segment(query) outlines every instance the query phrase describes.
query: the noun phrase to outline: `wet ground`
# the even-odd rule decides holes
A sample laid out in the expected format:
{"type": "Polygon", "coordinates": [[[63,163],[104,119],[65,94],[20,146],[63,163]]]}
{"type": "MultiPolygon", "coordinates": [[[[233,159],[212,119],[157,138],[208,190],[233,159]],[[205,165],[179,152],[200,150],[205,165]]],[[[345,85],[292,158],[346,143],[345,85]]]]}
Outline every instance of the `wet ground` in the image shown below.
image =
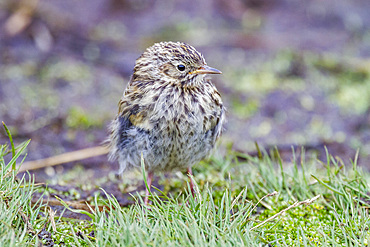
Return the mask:
{"type": "MultiPolygon", "coordinates": [[[[13,134],[16,144],[31,138],[27,160],[35,160],[98,145],[107,138],[107,126],[117,111],[117,104],[131,73],[135,60],[146,48],[155,42],[168,40],[189,42],[204,54],[208,64],[223,71],[223,76],[214,76],[213,80],[220,91],[228,111],[226,130],[221,141],[220,150],[230,147],[241,152],[255,152],[255,142],[265,148],[277,146],[289,161],[292,146],[299,150],[302,145],[320,158],[325,158],[325,145],[331,154],[345,160],[353,159],[359,149],[359,164],[370,169],[370,39],[370,2],[366,0],[295,1],[291,0],[264,1],[246,0],[187,1],[121,0],[92,0],[87,2],[67,0],[43,1],[31,0],[20,1],[0,0],[0,119],[6,123],[13,134]]],[[[54,185],[81,184],[96,179],[114,194],[118,191],[130,191],[125,188],[118,188],[119,181],[106,179],[118,165],[110,163],[102,156],[56,167],[33,171],[37,182],[47,181],[54,185]]],[[[0,135],[1,144],[8,141],[3,130],[0,135]]]]}

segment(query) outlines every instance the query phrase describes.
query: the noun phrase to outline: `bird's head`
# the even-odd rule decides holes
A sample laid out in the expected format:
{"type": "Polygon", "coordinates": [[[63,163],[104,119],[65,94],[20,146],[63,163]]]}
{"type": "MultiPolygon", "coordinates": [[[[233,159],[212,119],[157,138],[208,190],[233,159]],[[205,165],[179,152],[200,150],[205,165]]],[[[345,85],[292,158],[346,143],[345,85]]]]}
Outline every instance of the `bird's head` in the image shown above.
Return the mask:
{"type": "Polygon", "coordinates": [[[160,42],[162,43],[157,43],[150,47],[138,58],[134,69],[133,80],[150,81],[168,81],[186,86],[195,85],[202,82],[206,74],[221,74],[221,71],[208,66],[205,61],[204,57],[193,47],[185,43],[179,42],[160,42]]]}

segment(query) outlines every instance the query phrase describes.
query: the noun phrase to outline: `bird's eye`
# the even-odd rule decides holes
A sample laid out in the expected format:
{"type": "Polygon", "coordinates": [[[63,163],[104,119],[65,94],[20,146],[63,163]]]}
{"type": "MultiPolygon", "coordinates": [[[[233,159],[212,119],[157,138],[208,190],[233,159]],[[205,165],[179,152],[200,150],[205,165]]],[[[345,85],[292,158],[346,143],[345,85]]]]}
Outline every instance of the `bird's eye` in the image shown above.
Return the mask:
{"type": "Polygon", "coordinates": [[[181,64],[177,66],[177,69],[180,71],[184,71],[185,69],[185,65],[181,64]]]}

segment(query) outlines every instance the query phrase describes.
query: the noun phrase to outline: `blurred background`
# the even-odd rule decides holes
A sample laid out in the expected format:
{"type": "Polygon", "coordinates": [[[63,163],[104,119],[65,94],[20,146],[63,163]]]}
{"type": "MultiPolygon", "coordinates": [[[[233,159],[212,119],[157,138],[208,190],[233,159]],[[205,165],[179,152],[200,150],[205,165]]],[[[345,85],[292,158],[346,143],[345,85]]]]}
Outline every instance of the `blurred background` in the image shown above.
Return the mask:
{"type": "MultiPolygon", "coordinates": [[[[223,72],[222,76],[213,76],[213,81],[221,93],[228,110],[227,123],[220,149],[230,148],[243,152],[255,152],[255,141],[263,148],[277,147],[289,160],[292,146],[299,150],[302,145],[311,153],[325,159],[325,145],[330,153],[341,158],[348,164],[359,149],[359,163],[370,169],[370,0],[213,0],[191,1],[169,0],[91,0],[87,1],[67,0],[0,0],[0,120],[7,124],[17,144],[28,139],[32,140],[28,148],[28,160],[35,160],[98,145],[107,138],[107,126],[117,112],[117,104],[128,81],[136,59],[148,46],[160,41],[183,41],[192,45],[205,56],[207,63],[223,72]]],[[[80,166],[102,174],[111,171],[111,166],[104,155],[79,162],[80,166]]],[[[69,165],[40,171],[39,176],[49,177],[66,169],[69,165]]],[[[2,129],[0,135],[1,144],[9,142],[2,129]]]]}

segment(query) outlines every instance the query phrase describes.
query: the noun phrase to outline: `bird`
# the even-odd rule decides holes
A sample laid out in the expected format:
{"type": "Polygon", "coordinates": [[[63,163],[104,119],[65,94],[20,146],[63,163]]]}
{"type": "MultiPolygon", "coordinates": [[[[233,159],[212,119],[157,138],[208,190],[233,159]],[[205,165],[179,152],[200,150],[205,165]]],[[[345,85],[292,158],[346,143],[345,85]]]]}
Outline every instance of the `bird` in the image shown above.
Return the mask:
{"type": "MultiPolygon", "coordinates": [[[[128,169],[141,167],[141,159],[143,158],[147,175],[146,195],[144,199],[145,206],[147,205],[154,172],[169,172],[183,170],[187,170],[188,175],[192,176],[192,166],[209,156],[221,134],[225,120],[225,109],[220,94],[207,75],[212,74],[223,74],[220,70],[208,66],[202,54],[192,46],[186,43],[169,41],[156,43],[145,50],[136,61],[131,77],[118,104],[118,113],[109,126],[110,133],[109,140],[109,161],[119,160],[119,175],[128,169]]],[[[190,177],[189,185],[193,194],[195,193],[193,181],[190,177]]]]}

